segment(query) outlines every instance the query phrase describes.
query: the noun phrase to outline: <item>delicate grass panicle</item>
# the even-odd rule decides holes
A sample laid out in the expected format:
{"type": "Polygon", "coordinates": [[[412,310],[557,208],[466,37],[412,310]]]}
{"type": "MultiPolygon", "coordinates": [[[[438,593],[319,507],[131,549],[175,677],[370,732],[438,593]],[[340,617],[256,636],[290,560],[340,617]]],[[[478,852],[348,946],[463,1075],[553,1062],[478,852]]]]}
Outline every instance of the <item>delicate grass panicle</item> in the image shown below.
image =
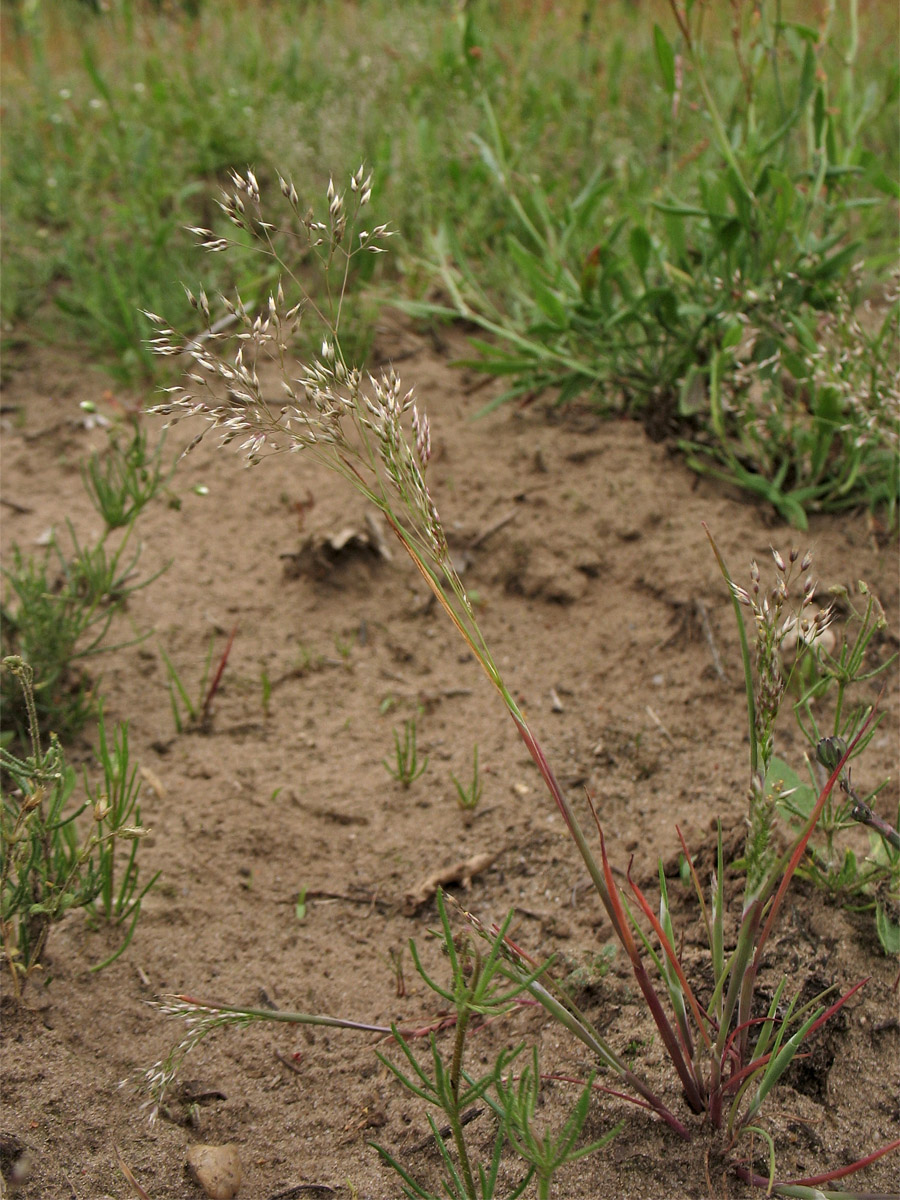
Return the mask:
{"type": "MultiPolygon", "coordinates": [[[[858,1169],[900,1144],[900,1139],[860,1160],[805,1179],[776,1181],[775,1140],[759,1120],[761,1106],[807,1040],[863,986],[861,982],[834,999],[832,986],[805,1005],[787,995],[788,979],[768,981],[765,998],[758,984],[769,941],[788,887],[849,757],[862,743],[874,717],[866,715],[835,762],[787,851],[779,854],[766,839],[747,872],[735,919],[736,937],[726,932],[725,862],[721,834],[708,900],[686,843],[681,843],[706,930],[706,971],[700,988],[680,950],[661,864],[657,908],[627,872],[629,899],[616,882],[598,822],[599,855],[483,640],[469,599],[451,561],[439,516],[425,481],[429,452],[428,422],[393,371],[375,380],[345,360],[340,337],[341,309],[353,258],[383,248],[385,226],[354,232],[372,183],[362,167],[350,179],[350,205],[332,183],[328,188],[326,221],[305,212],[290,181],[280,183],[294,226],[285,229],[266,218],[254,173],[235,174],[222,209],[296,285],[301,301],[289,306],[280,284],[255,316],[238,299],[225,307],[238,320],[237,349],[225,359],[206,296],[193,300],[207,331],[180,337],[157,315],[156,349],[167,355],[186,353],[192,361],[187,387],[174,386],[158,411],[172,419],[196,415],[206,422],[192,446],[211,428],[221,431],[223,444],[241,438],[240,449],[250,465],[271,451],[307,451],[348,480],[378,507],[502,699],[580,854],[617,940],[628,956],[635,981],[686,1105],[683,1112],[660,1085],[638,1073],[537,962],[508,939],[509,922],[490,930],[471,920],[488,949],[472,958],[468,975],[456,958],[443,904],[439,905],[454,981],[450,990],[428,983],[456,1004],[457,1036],[448,1074],[434,1040],[429,1066],[414,1056],[405,1031],[393,1031],[410,1070],[397,1073],[408,1088],[449,1114],[457,1154],[443,1153],[446,1192],[470,1200],[484,1200],[496,1190],[496,1161],[475,1171],[457,1134],[462,1095],[496,1093],[492,1108],[499,1121],[529,1121],[534,1102],[527,1076],[515,1091],[501,1063],[490,1082],[468,1080],[460,1068],[469,1014],[492,1005],[534,1001],[584,1045],[618,1085],[614,1092],[660,1118],[673,1134],[689,1142],[714,1132],[716,1154],[725,1167],[752,1184],[811,1197],[819,1185],[858,1169]],[[316,304],[285,265],[284,238],[318,258],[325,274],[325,301],[316,304]],[[320,354],[307,362],[292,359],[289,339],[309,315],[321,320],[325,333],[320,354]],[[260,379],[264,363],[274,365],[282,395],[269,398],[269,376],[260,379]],[[474,994],[488,978],[504,991],[474,994]]],[[[786,689],[775,658],[795,621],[805,647],[826,631],[833,614],[813,615],[807,559],[792,551],[786,559],[775,553],[777,580],[771,595],[762,594],[756,567],[748,589],[731,588],[742,640],[751,734],[751,786],[761,803],[760,779],[771,759],[774,715],[786,689]],[[755,687],[741,604],[754,612],[760,680],[755,687]]],[[[565,1138],[558,1147],[511,1128],[505,1140],[520,1153],[530,1154],[537,1175],[574,1149],[565,1138]]],[[[230,1020],[311,1020],[308,1016],[216,1008],[230,1020]]],[[[396,1162],[408,1196],[429,1195],[396,1162]]],[[[171,1072],[155,1069],[152,1080],[157,1102],[171,1072]]],[[[228,243],[197,230],[208,250],[219,251],[228,243]]],[[[189,1015],[201,1017],[211,1009],[191,1000],[189,1015]]],[[[714,545],[725,578],[731,583],[726,564],[714,545]]]]}
{"type": "Polygon", "coordinates": [[[774,727],[784,694],[785,684],[783,669],[782,648],[789,637],[807,647],[815,644],[834,619],[835,611],[833,606],[806,614],[815,599],[816,583],[811,575],[802,582],[796,612],[790,605],[792,584],[797,585],[794,576],[795,567],[801,575],[812,566],[812,554],[808,551],[801,560],[799,550],[791,548],[786,562],[780,551],[773,549],[772,553],[778,576],[769,594],[760,594],[760,572],[756,561],[751,563],[749,588],[734,586],[734,593],[739,602],[751,609],[756,631],[755,647],[757,678],[755,735],[763,772],[767,769],[772,755],[774,727]]]}
{"type": "Polygon", "coordinates": [[[777,579],[769,591],[761,587],[760,569],[755,561],[751,562],[749,587],[745,588],[732,583],[732,593],[737,603],[750,609],[755,631],[755,687],[749,673],[749,662],[746,654],[748,706],[751,714],[750,809],[750,828],[744,860],[750,882],[761,882],[773,862],[769,847],[775,806],[773,797],[765,785],[774,750],[774,734],[786,687],[783,649],[790,639],[798,649],[797,662],[817,644],[834,619],[834,605],[821,609],[813,609],[817,583],[810,574],[800,582],[796,577],[808,572],[812,564],[812,555],[808,550],[801,560],[799,550],[792,548],[785,559],[778,550],[772,550],[777,579]]]}

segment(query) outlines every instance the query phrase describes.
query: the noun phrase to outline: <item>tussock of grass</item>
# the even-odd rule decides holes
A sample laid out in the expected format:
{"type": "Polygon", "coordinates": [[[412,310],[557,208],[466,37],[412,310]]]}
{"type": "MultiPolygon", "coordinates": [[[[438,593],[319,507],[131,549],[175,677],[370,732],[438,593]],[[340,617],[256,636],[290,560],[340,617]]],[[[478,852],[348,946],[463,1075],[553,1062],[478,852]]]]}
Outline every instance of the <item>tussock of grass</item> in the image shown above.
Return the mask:
{"type": "MultiPolygon", "coordinates": [[[[506,203],[492,186],[490,105],[503,135],[512,180],[539,178],[553,207],[576,193],[599,167],[607,184],[606,215],[643,203],[667,165],[666,96],[658,81],[650,47],[651,16],[627,3],[601,6],[470,5],[465,14],[421,0],[400,6],[374,0],[361,6],[221,3],[159,7],[114,0],[100,12],[73,0],[16,8],[4,15],[4,329],[37,332],[62,329],[100,355],[106,367],[129,379],[153,373],[152,360],[140,343],[150,333],[139,308],[188,316],[180,281],[192,284],[194,267],[183,225],[209,225],[215,216],[214,197],[230,171],[251,164],[264,183],[276,164],[301,182],[305,201],[322,193],[331,169],[365,159],[381,181],[375,219],[390,218],[405,237],[400,267],[415,290],[428,282],[417,261],[443,223],[480,265],[488,285],[502,279],[491,258],[506,236],[506,203]]],[[[868,123],[865,137],[889,174],[895,140],[889,111],[868,123]]],[[[256,269],[224,264],[214,286],[261,294],[266,284],[256,269]]],[[[897,76],[885,63],[883,76],[870,73],[876,92],[897,76]]],[[[864,42],[868,53],[887,50],[884,36],[864,42]]],[[[696,118],[697,144],[705,132],[696,118]]]]}
{"type": "MultiPolygon", "coordinates": [[[[669,4],[592,3],[403,4],[184,3],[165,7],[112,0],[96,11],[79,0],[50,0],[13,9],[4,17],[3,326],[5,336],[66,338],[127,383],[160,376],[144,311],[163,312],[178,328],[189,328],[193,313],[181,286],[197,287],[187,225],[236,235],[214,200],[231,173],[251,167],[264,188],[283,170],[295,180],[303,206],[323,192],[330,174],[366,160],[380,182],[371,217],[402,233],[391,261],[390,296],[419,303],[420,314],[475,317],[490,336],[478,361],[511,379],[510,394],[555,388],[563,400],[586,390],[606,406],[638,410],[654,434],[679,434],[694,469],[727,477],[802,525],[809,509],[897,505],[895,389],[880,384],[895,364],[896,323],[841,341],[856,307],[896,252],[891,206],[898,178],[896,9],[846,0],[827,9],[795,0],[755,24],[745,6],[740,36],[734,36],[732,7],[703,3],[702,57],[693,58],[669,4]],[[722,166],[731,160],[770,213],[788,196],[788,237],[755,220],[724,221],[747,195],[722,166]],[[824,191],[838,221],[810,216],[822,115],[830,124],[839,153],[824,191]],[[779,132],[774,114],[791,114],[797,85],[787,71],[815,49],[810,88],[822,88],[822,114],[809,90],[804,113],[779,132]],[[791,343],[806,336],[815,347],[818,315],[839,313],[834,332],[797,367],[791,343]],[[735,263],[762,316],[748,331],[731,295],[735,263]],[[792,285],[820,244],[829,276],[792,285]],[[758,30],[771,27],[784,60],[782,74],[772,69],[758,30]],[[784,365],[803,395],[792,406],[775,376],[784,365]],[[879,436],[857,410],[861,391],[874,398],[879,436]],[[857,363],[849,385],[842,364],[845,352],[857,363]]],[[[237,291],[252,310],[276,283],[274,264],[249,255],[219,256],[204,280],[210,291],[237,291]]],[[[375,325],[372,296],[354,285],[347,351],[362,360],[375,325]]],[[[356,283],[373,283],[377,260],[363,256],[356,283]]]]}

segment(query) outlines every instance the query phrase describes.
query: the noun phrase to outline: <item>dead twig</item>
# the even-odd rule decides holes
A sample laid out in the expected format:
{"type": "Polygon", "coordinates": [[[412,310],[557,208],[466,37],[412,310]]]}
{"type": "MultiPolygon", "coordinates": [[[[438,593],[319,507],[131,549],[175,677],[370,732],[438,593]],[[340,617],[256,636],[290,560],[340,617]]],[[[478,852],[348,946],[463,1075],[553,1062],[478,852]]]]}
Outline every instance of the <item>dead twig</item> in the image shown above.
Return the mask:
{"type": "Polygon", "coordinates": [[[486,541],[491,536],[496,532],[515,519],[518,514],[518,509],[513,509],[502,516],[486,527],[469,545],[469,549],[476,549],[486,541]]]}
{"type": "Polygon", "coordinates": [[[274,1052],[275,1058],[283,1065],[296,1074],[302,1074],[302,1067],[296,1062],[276,1049],[274,1052]]]}
{"type": "Polygon", "coordinates": [[[312,1194],[335,1195],[337,1190],[330,1185],[312,1183],[295,1185],[287,1189],[271,1195],[267,1200],[296,1200],[300,1196],[312,1194]]]}
{"type": "Polygon", "coordinates": [[[404,914],[410,916],[431,899],[439,887],[445,884],[459,882],[467,889],[470,885],[472,878],[486,870],[500,855],[502,851],[496,852],[483,852],[431,873],[416,887],[405,894],[404,901],[404,914]]]}
{"type": "Polygon", "coordinates": [[[117,1164],[120,1171],[129,1185],[140,1200],[151,1200],[150,1196],[136,1180],[131,1170],[124,1160],[120,1148],[115,1144],[114,1151],[117,1164]]]}
{"type": "Polygon", "coordinates": [[[0,504],[2,504],[19,514],[25,515],[34,512],[32,508],[20,504],[5,497],[0,497],[0,504]]]}
{"type": "Polygon", "coordinates": [[[675,742],[671,734],[650,705],[646,705],[645,710],[659,729],[667,739],[671,745],[675,746],[675,742]]]}
{"type": "MultiPolygon", "coordinates": [[[[382,899],[375,893],[370,894],[364,893],[356,895],[320,889],[307,889],[304,898],[307,902],[311,900],[341,901],[353,904],[367,905],[371,911],[383,912],[391,908],[391,904],[387,901],[382,899]]],[[[296,905],[296,897],[280,901],[279,903],[296,905]]]]}

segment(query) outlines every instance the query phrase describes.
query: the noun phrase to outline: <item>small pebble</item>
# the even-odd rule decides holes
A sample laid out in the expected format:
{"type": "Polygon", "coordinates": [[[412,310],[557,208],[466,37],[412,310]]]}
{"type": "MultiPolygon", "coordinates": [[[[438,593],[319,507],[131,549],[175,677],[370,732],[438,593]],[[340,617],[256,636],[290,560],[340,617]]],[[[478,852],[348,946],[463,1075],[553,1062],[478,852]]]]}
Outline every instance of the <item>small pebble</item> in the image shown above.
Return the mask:
{"type": "Polygon", "coordinates": [[[230,1200],[238,1194],[242,1180],[242,1171],[238,1148],[232,1143],[218,1146],[206,1145],[195,1145],[188,1148],[187,1155],[187,1167],[190,1174],[203,1189],[210,1200],[230,1200]]]}

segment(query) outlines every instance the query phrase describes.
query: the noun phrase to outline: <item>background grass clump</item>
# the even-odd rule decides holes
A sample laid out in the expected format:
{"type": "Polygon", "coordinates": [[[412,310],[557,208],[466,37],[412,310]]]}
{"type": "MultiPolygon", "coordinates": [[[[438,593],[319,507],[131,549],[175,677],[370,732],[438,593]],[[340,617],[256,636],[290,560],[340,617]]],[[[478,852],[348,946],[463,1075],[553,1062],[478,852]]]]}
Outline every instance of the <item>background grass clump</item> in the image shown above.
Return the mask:
{"type": "MultiPolygon", "coordinates": [[[[677,439],[691,467],[742,487],[800,526],[811,512],[865,504],[894,516],[898,493],[898,306],[889,271],[896,254],[900,93],[896,9],[885,3],[667,3],[473,3],[253,4],[141,4],[131,0],[44,0],[4,11],[4,341],[62,338],[130,384],[164,373],[144,342],[152,333],[142,310],[165,313],[178,328],[189,328],[193,313],[181,285],[196,286],[187,225],[236,236],[215,200],[230,173],[251,167],[265,188],[280,170],[292,178],[305,205],[321,194],[329,179],[365,160],[378,180],[373,218],[403,235],[387,268],[366,256],[359,267],[369,292],[352,288],[354,357],[364,358],[379,302],[399,302],[427,320],[463,318],[481,328],[474,361],[509,380],[509,397],[545,392],[638,416],[653,436],[677,439]]],[[[210,267],[205,284],[257,305],[274,281],[274,263],[229,254],[210,267]]]]}

